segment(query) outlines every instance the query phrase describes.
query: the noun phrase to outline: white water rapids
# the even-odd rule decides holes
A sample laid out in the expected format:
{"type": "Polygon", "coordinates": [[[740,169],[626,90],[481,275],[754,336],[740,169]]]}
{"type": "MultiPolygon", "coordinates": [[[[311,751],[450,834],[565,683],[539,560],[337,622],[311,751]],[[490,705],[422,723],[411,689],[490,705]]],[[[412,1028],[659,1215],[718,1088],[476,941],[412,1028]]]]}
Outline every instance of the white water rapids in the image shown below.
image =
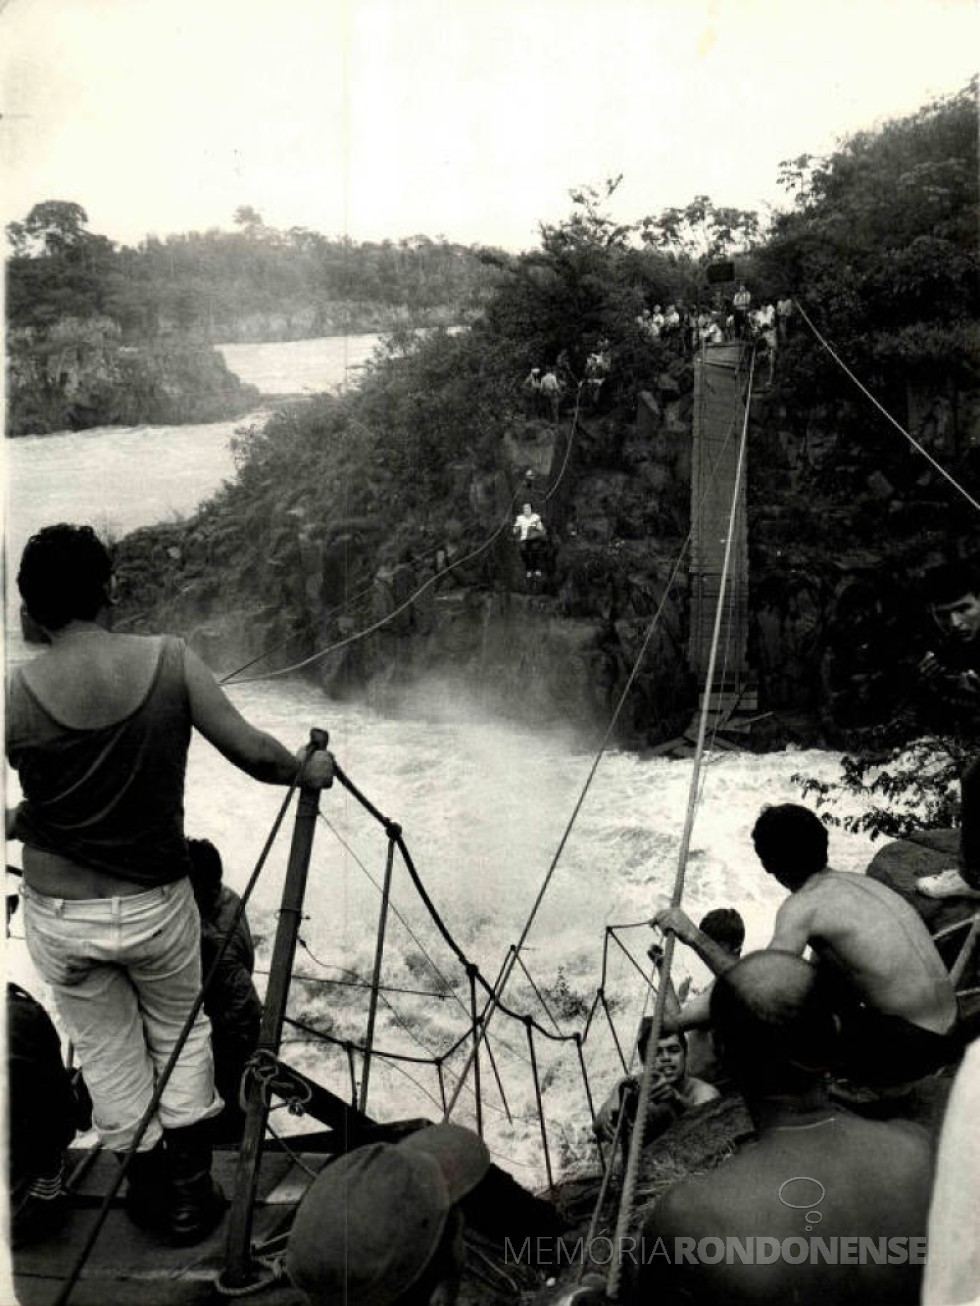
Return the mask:
{"type": "MultiPolygon", "coordinates": [[[[231,689],[231,696],[248,718],[295,749],[315,724],[329,728],[332,748],[350,777],[385,814],[401,824],[421,876],[457,941],[492,980],[510,944],[517,940],[589,769],[597,739],[487,719],[476,704],[437,684],[424,685],[394,720],[364,705],[333,704],[304,682],[278,680],[231,689]]],[[[604,925],[648,918],[653,896],[672,888],[692,764],[612,752],[604,758],[528,940],[524,961],[564,1030],[581,1029],[583,1017],[598,984],[604,925]]],[[[54,520],[86,521],[117,534],[191,509],[234,472],[228,442],[238,422],[201,427],[110,429],[7,441],[7,576],[13,578],[23,543],[32,530],[54,520]]],[[[749,948],[764,943],[781,890],[763,874],[748,835],[763,803],[797,799],[796,770],[829,778],[837,769],[834,755],[812,751],[757,756],[718,752],[708,760],[687,878],[686,903],[694,917],[713,907],[732,904],[747,918],[749,948]]],[[[343,978],[343,967],[370,978],[380,897],[385,855],[385,834],[340,787],[323,796],[312,867],[296,973],[322,980],[343,978]]],[[[383,983],[426,994],[389,992],[379,1011],[376,1046],[421,1057],[444,1052],[467,1028],[468,982],[419,903],[404,867],[396,860],[392,900],[418,940],[395,915],[389,919],[383,983]]],[[[243,887],[282,798],[282,791],[250,782],[200,739],[192,747],[187,786],[187,833],[213,839],[223,853],[229,883],[243,887]]],[[[527,1184],[543,1181],[544,1169],[524,1027],[498,1014],[489,1035],[514,1123],[509,1125],[486,1057],[481,1058],[487,1137],[496,1158],[527,1184]]],[[[232,369],[270,394],[341,383],[345,366],[365,358],[375,338],[225,347],[232,369]]],[[[587,1155],[587,1109],[574,1046],[552,1044],[536,1039],[554,1168],[587,1155]]],[[[373,1061],[368,1110],[381,1119],[439,1114],[437,1073],[431,1066],[373,1061]]],[[[364,1039],[368,993],[363,987],[296,983],[290,1013],[354,1043],[364,1039]]],[[[611,948],[607,991],[624,1047],[631,1047],[644,1002],[644,983],[616,947],[611,948]]],[[[267,966],[288,845],[282,833],[249,910],[262,970],[267,966]]],[[[298,1032],[287,1027],[284,1051],[340,1095],[350,1096],[348,1060],[341,1049],[292,1043],[298,1032]]],[[[597,1105],[620,1071],[609,1029],[598,1014],[584,1049],[597,1105]]],[[[831,862],[842,868],[862,868],[872,851],[867,840],[831,834],[831,862]]],[[[505,1001],[551,1023],[523,975],[516,971],[505,1001]]],[[[11,623],[17,607],[8,582],[8,660],[28,655],[11,623]]],[[[623,935],[641,964],[651,932],[644,926],[623,935]]],[[[455,1119],[473,1122],[473,1095],[462,1093],[455,1119]]],[[[12,972],[28,975],[20,942],[9,953],[12,972]]],[[[465,1057],[461,1051],[445,1068],[448,1089],[465,1057]]],[[[703,973],[679,948],[679,970],[703,973]]],[[[8,773],[8,802],[16,799],[16,777],[8,773]]]]}

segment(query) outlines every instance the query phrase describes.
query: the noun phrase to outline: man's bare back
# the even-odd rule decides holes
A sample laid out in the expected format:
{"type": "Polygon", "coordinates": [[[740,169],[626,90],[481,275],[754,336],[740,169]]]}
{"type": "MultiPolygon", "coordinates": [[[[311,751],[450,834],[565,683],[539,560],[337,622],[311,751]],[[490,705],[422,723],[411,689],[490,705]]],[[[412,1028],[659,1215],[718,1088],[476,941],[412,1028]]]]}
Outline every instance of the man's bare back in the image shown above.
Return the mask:
{"type": "Polygon", "coordinates": [[[778,911],[770,948],[801,954],[809,944],[820,962],[833,968],[861,1000],[882,1013],[899,1017],[924,1029],[943,1034],[950,1030],[956,1019],[956,1002],[949,976],[922,919],[902,897],[883,884],[859,874],[835,872],[829,868],[810,877],[803,886],[791,894],[778,911]]]}

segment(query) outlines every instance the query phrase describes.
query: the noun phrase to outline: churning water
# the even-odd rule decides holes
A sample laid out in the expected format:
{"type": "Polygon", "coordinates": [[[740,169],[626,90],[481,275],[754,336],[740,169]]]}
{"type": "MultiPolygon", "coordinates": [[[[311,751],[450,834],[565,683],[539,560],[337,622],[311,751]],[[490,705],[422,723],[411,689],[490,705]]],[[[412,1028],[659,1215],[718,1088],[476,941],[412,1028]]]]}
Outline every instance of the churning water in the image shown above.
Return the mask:
{"type": "MultiPolygon", "coordinates": [[[[313,726],[327,726],[336,755],[348,774],[384,814],[399,822],[426,886],[462,950],[492,980],[521,932],[588,772],[597,740],[555,730],[496,722],[455,688],[430,684],[404,702],[398,717],[384,716],[371,705],[334,704],[302,681],[277,680],[231,688],[232,698],[249,719],[295,749],[313,726]]],[[[690,763],[612,752],[603,759],[527,941],[523,959],[548,1011],[523,972],[515,970],[505,1001],[551,1028],[581,1029],[599,980],[604,926],[645,921],[658,893],[670,893],[692,769],[690,763]]],[[[228,443],[236,423],[200,427],[112,429],[8,441],[8,578],[29,532],[52,520],[86,521],[118,533],[192,509],[234,471],[228,443]]],[[[364,1040],[368,994],[386,850],[385,832],[338,785],[322,798],[308,893],[290,1014],[353,1044],[364,1040]]],[[[762,872],[751,850],[749,832],[762,803],[798,798],[797,770],[827,778],[837,770],[832,754],[788,752],[761,756],[717,753],[707,763],[687,879],[686,902],[695,917],[714,906],[735,905],[747,919],[749,948],[764,943],[781,892],[762,872]]],[[[391,990],[379,1010],[376,1047],[424,1059],[441,1056],[467,1030],[468,979],[429,919],[397,858],[382,980],[391,990]]],[[[252,783],[198,738],[192,748],[187,787],[187,831],[219,845],[230,884],[242,888],[282,799],[282,791],[252,783]]],[[[539,1182],[544,1172],[525,1027],[498,1013],[489,1036],[506,1099],[506,1110],[485,1055],[481,1059],[487,1137],[496,1158],[527,1183],[539,1182]]],[[[225,347],[232,368],[267,391],[298,392],[319,376],[326,387],[343,381],[343,366],[373,348],[374,337],[341,348],[338,341],[225,347]]],[[[536,1043],[554,1166],[588,1157],[587,1107],[575,1049],[537,1038],[536,1043]]],[[[439,1077],[433,1065],[377,1059],[371,1066],[369,1111],[381,1118],[439,1115],[439,1077]]],[[[606,988],[624,1049],[631,1047],[649,990],[627,957],[612,947],[606,988]]],[[[267,966],[288,847],[288,829],[280,837],[258,887],[250,915],[263,971],[267,966]]],[[[350,1095],[350,1067],[343,1047],[308,1044],[303,1033],[287,1025],[285,1052],[344,1097],[350,1095]]],[[[598,1015],[584,1049],[594,1093],[604,1096],[621,1070],[608,1024],[598,1015]]],[[[863,867],[871,851],[865,840],[832,836],[832,861],[843,869],[863,867]]],[[[642,925],[621,935],[643,967],[651,931],[642,925]]],[[[10,622],[17,607],[8,592],[8,658],[27,654],[10,622]]],[[[457,1119],[473,1122],[472,1078],[459,1099],[457,1119]]],[[[465,1060],[465,1047],[444,1065],[448,1091],[465,1060]]],[[[28,975],[21,944],[13,942],[10,966],[19,975],[28,975]]],[[[679,970],[705,975],[680,949],[679,970]]],[[[16,778],[8,774],[8,802],[16,798],[16,778]]]]}

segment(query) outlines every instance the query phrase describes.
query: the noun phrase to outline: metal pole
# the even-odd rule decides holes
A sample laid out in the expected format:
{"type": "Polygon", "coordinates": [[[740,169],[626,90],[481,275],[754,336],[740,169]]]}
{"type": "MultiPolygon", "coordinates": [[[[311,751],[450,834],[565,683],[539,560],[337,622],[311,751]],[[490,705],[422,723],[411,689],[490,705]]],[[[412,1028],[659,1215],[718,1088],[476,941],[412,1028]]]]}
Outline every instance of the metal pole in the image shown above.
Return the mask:
{"type": "Polygon", "coordinates": [[[443,1111],[445,1112],[447,1103],[443,1065],[442,1059],[438,1059],[435,1063],[438,1079],[438,1084],[443,1111]]]}
{"type": "MultiPolygon", "coordinates": [[[[276,1055],[279,1047],[304,899],[320,793],[318,788],[301,785],[270,971],[270,977],[263,1009],[258,1048],[276,1055]]],[[[240,1151],[227,1237],[225,1282],[231,1287],[245,1286],[255,1277],[249,1249],[261,1151],[269,1105],[254,1076],[246,1078],[246,1121],[240,1151]]],[[[312,730],[307,754],[327,748],[327,731],[312,730]]]]}
{"type": "Polygon", "coordinates": [[[554,1192],[554,1184],[541,1091],[533,1037],[533,1027],[530,1017],[525,1017],[525,1024],[527,1035],[541,1135],[543,1147],[549,1192],[554,1192]]]}
{"type": "Polygon", "coordinates": [[[356,1109],[357,1105],[358,1093],[354,1048],[352,1043],[346,1042],[345,1047],[351,1084],[351,1105],[356,1109]]]}
{"type": "Polygon", "coordinates": [[[359,1108],[366,1115],[370,1069],[381,974],[394,859],[394,854],[397,838],[401,831],[396,824],[390,823],[388,827],[388,846],[385,873],[380,911],[366,1035],[359,1108]]]}
{"type": "Polygon", "coordinates": [[[474,1073],[474,1086],[476,1106],[476,1122],[478,1135],[483,1139],[482,1092],[479,1053],[481,1020],[477,1012],[476,999],[476,978],[477,968],[472,964],[466,968],[469,981],[473,1045],[471,1056],[474,1073]]]}
{"type": "Polygon", "coordinates": [[[505,1093],[495,1057],[490,1042],[488,1035],[485,1042],[488,1057],[491,1065],[508,1123],[513,1124],[513,1120],[505,1093]]]}

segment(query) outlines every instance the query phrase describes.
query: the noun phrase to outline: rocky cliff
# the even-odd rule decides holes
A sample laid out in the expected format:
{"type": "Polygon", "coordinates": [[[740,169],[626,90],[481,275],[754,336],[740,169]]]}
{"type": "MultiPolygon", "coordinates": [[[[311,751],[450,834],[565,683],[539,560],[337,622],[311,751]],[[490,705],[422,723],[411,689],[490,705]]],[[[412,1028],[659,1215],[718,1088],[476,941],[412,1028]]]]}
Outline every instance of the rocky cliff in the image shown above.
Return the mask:
{"type": "MultiPolygon", "coordinates": [[[[424,680],[464,680],[494,711],[526,719],[559,718],[593,730],[605,724],[626,683],[656,611],[662,613],[626,701],[618,738],[640,747],[674,737],[689,725],[699,697],[687,667],[687,581],[684,542],[690,521],[691,405],[689,367],[684,363],[641,394],[636,410],[565,412],[560,422],[513,414],[492,451],[463,450],[443,467],[444,498],[439,503],[383,478],[384,442],[355,465],[364,512],[341,516],[336,506],[351,493],[336,462],[320,473],[302,472],[294,454],[288,481],[273,460],[258,458],[240,489],[208,505],[191,524],[140,531],[120,546],[125,616],[139,629],[179,629],[222,672],[267,653],[252,675],[331,649],[306,671],[333,697],[362,696],[393,706],[402,692],[424,680]],[[508,523],[526,500],[544,517],[549,532],[541,581],[528,580],[508,523]]],[[[921,620],[908,596],[908,576],[967,537],[967,527],[937,477],[901,456],[890,461],[842,439],[829,412],[795,414],[773,394],[763,393],[752,405],[749,433],[750,656],[760,707],[751,738],[762,748],[788,741],[859,744],[895,716],[921,620]]],[[[339,439],[326,417],[316,453],[339,439]]],[[[285,417],[281,434],[295,441],[298,418],[285,417]]],[[[943,454],[941,431],[932,446],[943,454]]]]}
{"type": "Polygon", "coordinates": [[[66,319],[41,336],[30,330],[12,331],[8,340],[7,435],[16,436],[105,425],[182,424],[235,418],[257,408],[259,393],[230,372],[219,353],[203,342],[171,337],[143,346],[121,345],[119,329],[107,319],[78,320],[66,319]]]}

